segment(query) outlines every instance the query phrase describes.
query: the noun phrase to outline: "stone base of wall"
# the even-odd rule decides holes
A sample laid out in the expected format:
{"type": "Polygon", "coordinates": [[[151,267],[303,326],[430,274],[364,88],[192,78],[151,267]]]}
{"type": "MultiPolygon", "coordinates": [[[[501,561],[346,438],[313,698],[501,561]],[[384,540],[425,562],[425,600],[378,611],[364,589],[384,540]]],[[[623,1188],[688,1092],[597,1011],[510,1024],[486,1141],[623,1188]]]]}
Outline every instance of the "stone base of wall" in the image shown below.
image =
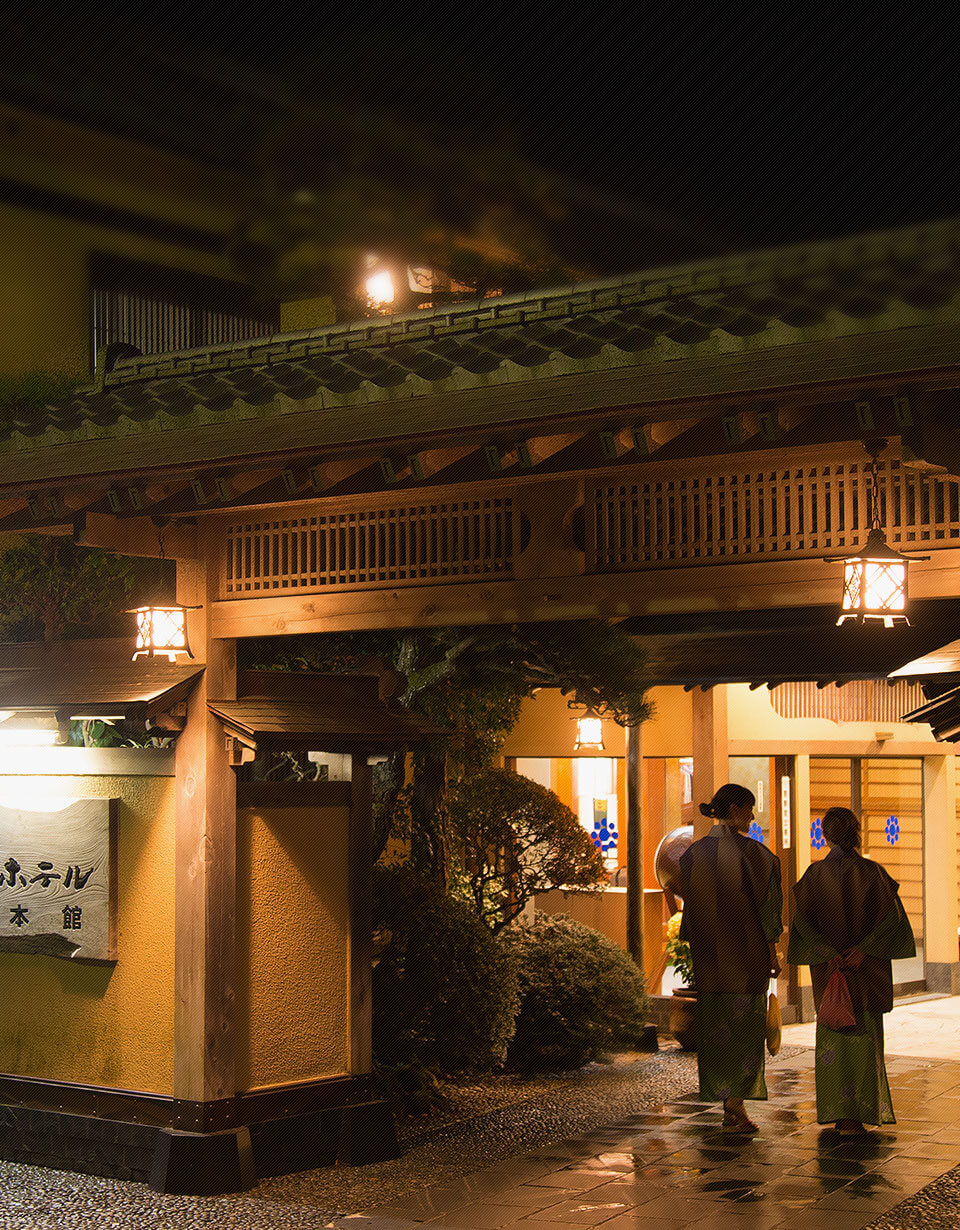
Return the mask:
{"type": "Polygon", "coordinates": [[[934,962],[927,961],[925,965],[925,978],[927,991],[933,993],[940,993],[948,995],[955,995],[960,994],[960,963],[934,962]]]}
{"type": "MultiPolygon", "coordinates": [[[[334,1164],[363,1164],[400,1155],[391,1110],[383,1100],[367,1097],[209,1131],[186,1131],[155,1123],[158,1099],[150,1099],[153,1122],[147,1123],[56,1111],[25,1105],[0,1104],[0,1159],[147,1183],[157,1190],[174,1194],[211,1195],[247,1190],[261,1178],[334,1164]]],[[[291,1112],[303,1101],[303,1088],[291,1092],[291,1112]]],[[[281,1109],[280,1091],[272,1091],[270,1110],[281,1109]]],[[[366,1093],[366,1081],[358,1081],[358,1092],[366,1093]]],[[[36,1101],[38,1082],[32,1082],[36,1101]]]]}

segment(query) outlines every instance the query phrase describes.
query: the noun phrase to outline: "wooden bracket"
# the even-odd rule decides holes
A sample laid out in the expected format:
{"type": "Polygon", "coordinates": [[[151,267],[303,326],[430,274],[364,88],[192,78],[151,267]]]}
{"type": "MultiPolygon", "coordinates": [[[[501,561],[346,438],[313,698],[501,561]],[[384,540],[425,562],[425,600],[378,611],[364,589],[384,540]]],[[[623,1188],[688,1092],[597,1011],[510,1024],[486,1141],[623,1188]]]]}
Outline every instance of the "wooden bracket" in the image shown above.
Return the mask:
{"type": "Polygon", "coordinates": [[[241,740],[228,734],[225,739],[228,762],[231,767],[237,767],[253,761],[255,757],[255,748],[250,746],[241,740]]]}
{"type": "Polygon", "coordinates": [[[146,724],[148,729],[156,729],[176,733],[182,732],[185,728],[187,717],[187,707],[185,702],[181,702],[174,705],[168,710],[163,712],[148,720],[146,724]]]}

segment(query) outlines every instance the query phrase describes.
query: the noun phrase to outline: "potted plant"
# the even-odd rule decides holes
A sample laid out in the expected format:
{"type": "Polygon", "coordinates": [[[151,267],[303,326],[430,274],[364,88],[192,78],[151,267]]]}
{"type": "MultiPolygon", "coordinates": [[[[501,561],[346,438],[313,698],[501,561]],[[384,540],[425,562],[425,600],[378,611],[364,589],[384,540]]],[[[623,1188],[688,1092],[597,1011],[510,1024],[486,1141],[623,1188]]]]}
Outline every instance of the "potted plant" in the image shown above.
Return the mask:
{"type": "Polygon", "coordinates": [[[684,1050],[696,1051],[696,992],[690,944],[679,936],[683,913],[677,912],[668,921],[666,952],[668,964],[672,966],[683,985],[673,991],[674,1001],[670,1009],[669,1030],[684,1050]]]}

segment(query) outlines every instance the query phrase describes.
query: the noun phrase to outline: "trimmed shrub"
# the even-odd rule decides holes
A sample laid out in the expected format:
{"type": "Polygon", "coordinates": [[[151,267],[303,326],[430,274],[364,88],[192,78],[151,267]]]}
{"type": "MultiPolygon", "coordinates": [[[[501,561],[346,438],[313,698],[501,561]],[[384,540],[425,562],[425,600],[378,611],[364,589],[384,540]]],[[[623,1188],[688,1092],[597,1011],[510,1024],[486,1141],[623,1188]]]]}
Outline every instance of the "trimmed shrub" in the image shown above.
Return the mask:
{"type": "Polygon", "coordinates": [[[567,1069],[578,1067],[618,1047],[634,1046],[640,1041],[646,1008],[643,980],[632,959],[607,937],[565,916],[539,916],[533,923],[514,926],[500,936],[505,948],[517,958],[520,978],[520,1008],[508,1054],[508,1065],[524,1071],[567,1069]]]}
{"type": "Polygon", "coordinates": [[[376,962],[373,973],[373,1044],[377,1063],[386,1066],[419,1065],[443,1074],[488,1070],[503,1064],[518,1004],[516,961],[468,906],[445,895],[405,864],[374,868],[374,926],[376,962]]]}
{"type": "Polygon", "coordinates": [[[602,856],[572,810],[562,802],[554,792],[511,770],[492,768],[471,775],[452,789],[449,799],[450,825],[460,851],[463,882],[476,911],[496,933],[516,918],[535,895],[559,886],[589,888],[597,886],[607,878],[602,856]]]}

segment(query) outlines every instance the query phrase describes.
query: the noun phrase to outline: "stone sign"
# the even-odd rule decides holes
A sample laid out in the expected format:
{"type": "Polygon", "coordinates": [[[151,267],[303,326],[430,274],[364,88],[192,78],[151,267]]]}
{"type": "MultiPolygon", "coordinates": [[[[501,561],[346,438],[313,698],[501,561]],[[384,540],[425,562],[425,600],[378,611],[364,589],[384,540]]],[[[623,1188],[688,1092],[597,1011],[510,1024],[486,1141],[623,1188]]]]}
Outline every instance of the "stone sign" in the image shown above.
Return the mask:
{"type": "Polygon", "coordinates": [[[94,960],[116,960],[116,877],[117,799],[84,799],[51,811],[33,811],[0,805],[0,950],[94,960]]]}

